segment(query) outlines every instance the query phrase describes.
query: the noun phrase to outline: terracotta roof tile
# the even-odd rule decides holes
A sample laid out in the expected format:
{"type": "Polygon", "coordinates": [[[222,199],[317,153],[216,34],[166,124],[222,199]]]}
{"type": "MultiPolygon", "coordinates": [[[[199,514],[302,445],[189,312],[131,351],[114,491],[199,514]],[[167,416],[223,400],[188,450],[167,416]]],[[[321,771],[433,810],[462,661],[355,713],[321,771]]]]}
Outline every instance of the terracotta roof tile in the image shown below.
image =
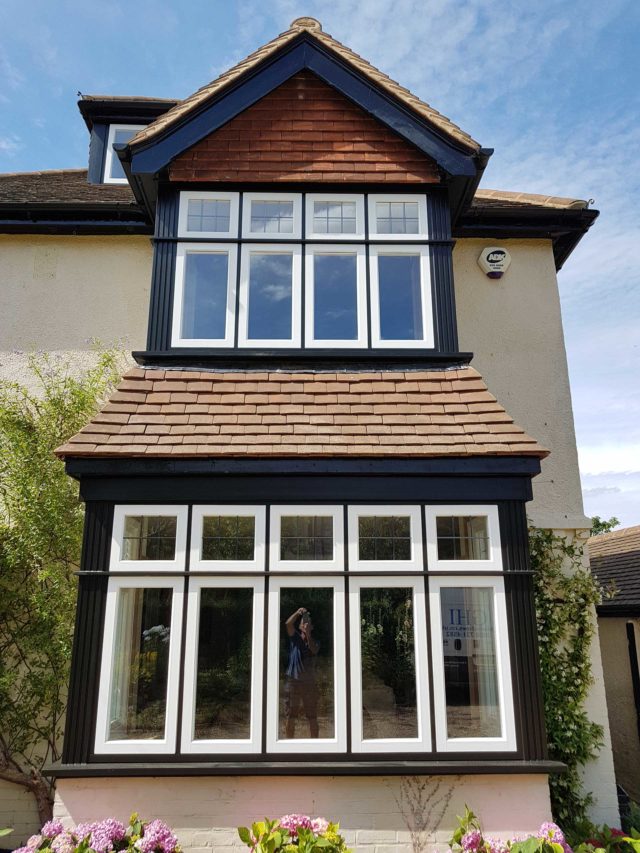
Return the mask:
{"type": "Polygon", "coordinates": [[[100,413],[56,452],[61,457],[124,455],[210,457],[251,456],[338,456],[342,455],[424,457],[448,455],[522,455],[544,457],[548,452],[518,427],[490,393],[478,373],[471,367],[454,371],[441,370],[391,373],[366,372],[354,374],[274,372],[270,374],[190,372],[133,369],[127,373],[100,413]],[[338,393],[327,393],[331,384],[349,388],[338,393]]]}
{"type": "MultiPolygon", "coordinates": [[[[292,23],[291,27],[212,81],[201,88],[141,130],[130,140],[130,145],[135,146],[148,142],[174,124],[181,122],[190,112],[198,110],[202,104],[236,82],[241,77],[295,38],[302,32],[307,32],[323,46],[357,69],[361,74],[382,88],[464,147],[475,151],[479,150],[480,145],[447,117],[443,115],[344,45],[323,31],[319,23],[313,19],[299,19],[292,23]]],[[[393,180],[397,175],[393,174],[388,177],[393,180]]]]}

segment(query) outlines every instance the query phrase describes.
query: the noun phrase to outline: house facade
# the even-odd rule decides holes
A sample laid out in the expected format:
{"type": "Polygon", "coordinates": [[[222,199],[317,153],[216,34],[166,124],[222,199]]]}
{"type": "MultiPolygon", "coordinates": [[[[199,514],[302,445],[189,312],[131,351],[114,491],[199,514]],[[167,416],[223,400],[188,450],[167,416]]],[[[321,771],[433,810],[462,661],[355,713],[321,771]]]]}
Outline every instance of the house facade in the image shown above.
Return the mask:
{"type": "MultiPolygon", "coordinates": [[[[362,849],[409,849],[420,824],[412,791],[429,791],[444,804],[442,839],[466,801],[480,814],[489,832],[532,830],[549,817],[548,775],[561,769],[546,754],[526,520],[576,536],[589,527],[582,510],[556,273],[597,215],[582,201],[477,188],[491,151],[323,31],[315,19],[303,18],[234,68],[181,102],[128,98],[83,98],[79,105],[91,138],[88,170],[0,176],[0,240],[9,280],[4,295],[12,316],[3,371],[20,372],[25,343],[86,358],[87,338],[130,340],[135,362],[98,416],[59,450],[87,508],[63,761],[56,773],[56,815],[74,822],[135,810],[169,820],[187,848],[235,846],[235,825],[296,810],[339,819],[351,843],[362,849]]],[[[617,819],[609,746],[589,771],[599,819],[617,819]]],[[[607,726],[602,686],[596,681],[591,715],[607,726]]]]}

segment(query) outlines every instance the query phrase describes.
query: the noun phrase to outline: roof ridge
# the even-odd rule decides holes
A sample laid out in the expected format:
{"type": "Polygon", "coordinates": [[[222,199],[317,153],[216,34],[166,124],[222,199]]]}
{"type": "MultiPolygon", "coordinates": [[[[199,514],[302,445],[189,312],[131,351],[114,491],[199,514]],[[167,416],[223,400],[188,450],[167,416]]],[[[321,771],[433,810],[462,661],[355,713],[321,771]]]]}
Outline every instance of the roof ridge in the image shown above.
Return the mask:
{"type": "Polygon", "coordinates": [[[536,203],[542,206],[561,208],[571,207],[574,208],[585,208],[589,206],[589,201],[581,199],[541,194],[528,193],[519,191],[513,191],[494,189],[485,189],[479,188],[475,193],[474,198],[495,199],[509,201],[518,201],[536,203]]]}
{"type": "Polygon", "coordinates": [[[89,172],[86,168],[67,168],[63,169],[42,170],[28,171],[29,170],[13,172],[0,173],[0,178],[27,175],[44,175],[61,174],[76,173],[80,174],[89,172]]]}
{"type": "Polygon", "coordinates": [[[196,108],[210,97],[219,92],[249,69],[304,32],[357,68],[373,82],[382,86],[391,94],[401,100],[412,110],[438,126],[440,130],[454,139],[458,144],[475,151],[480,150],[480,144],[447,117],[348,47],[323,30],[315,19],[303,18],[294,21],[289,29],[284,31],[257,49],[213,80],[205,84],[141,130],[129,141],[129,145],[136,146],[152,138],[196,108]]]}

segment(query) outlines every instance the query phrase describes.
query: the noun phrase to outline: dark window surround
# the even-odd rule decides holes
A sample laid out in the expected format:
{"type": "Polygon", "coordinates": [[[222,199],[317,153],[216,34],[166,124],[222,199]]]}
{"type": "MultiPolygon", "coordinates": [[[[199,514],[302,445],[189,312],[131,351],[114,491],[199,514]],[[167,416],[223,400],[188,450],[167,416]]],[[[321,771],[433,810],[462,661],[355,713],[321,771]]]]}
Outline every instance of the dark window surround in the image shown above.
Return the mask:
{"type": "MultiPolygon", "coordinates": [[[[414,772],[428,772],[427,768],[458,766],[466,772],[488,772],[493,763],[507,769],[512,762],[524,772],[552,772],[555,768],[547,762],[546,743],[538,667],[537,645],[531,573],[529,568],[526,515],[524,501],[498,501],[502,542],[503,571],[491,574],[505,577],[516,730],[518,749],[513,753],[468,753],[463,758],[434,752],[421,756],[414,772]]],[[[108,571],[113,504],[105,501],[90,501],[87,506],[68,712],[61,776],[66,765],[73,776],[73,765],[86,764],[116,769],[131,764],[143,769],[133,756],[94,756],[93,751],[100,660],[108,571]]],[[[296,766],[296,772],[320,772],[317,767],[327,756],[303,754],[249,756],[225,756],[225,761],[212,763],[211,756],[187,756],[177,752],[173,757],[159,756],[145,759],[144,767],[164,766],[169,773],[172,766],[200,768],[226,768],[233,772],[247,772],[249,766],[258,768],[255,773],[282,773],[282,768],[296,766]]],[[[331,756],[331,762],[345,773],[392,772],[394,767],[407,767],[407,754],[370,754],[365,761],[362,755],[355,756],[348,754],[331,756]]],[[[365,497],[361,502],[371,503],[371,497],[365,497]]],[[[330,502],[345,503],[343,497],[330,502]]],[[[321,502],[329,503],[330,499],[324,496],[321,502]]],[[[428,572],[423,572],[424,578],[428,584],[428,572]]]]}
{"type": "MultiPolygon", "coordinates": [[[[453,280],[451,228],[446,191],[408,185],[337,186],[333,184],[278,184],[215,185],[197,184],[198,191],[217,190],[309,193],[314,192],[336,193],[391,194],[424,192],[427,200],[428,239],[406,239],[407,244],[422,244],[430,246],[430,268],[434,338],[434,349],[335,349],[341,361],[353,362],[403,357],[407,362],[422,363],[429,360],[455,362],[465,355],[458,352],[458,343],[453,280]]],[[[141,363],[179,356],[179,364],[185,366],[219,359],[233,365],[236,358],[261,364],[266,348],[172,348],[171,341],[177,243],[218,242],[209,238],[178,238],[179,190],[195,189],[196,184],[165,185],[160,188],[158,197],[147,343],[147,352],[134,354],[141,363]]],[[[279,350],[274,346],[269,352],[287,359],[294,357],[314,359],[332,355],[332,348],[307,350],[288,348],[279,350]]],[[[327,243],[331,240],[286,240],[291,243],[327,243]]],[[[391,241],[368,239],[356,243],[386,244],[391,241]]],[[[393,240],[393,245],[402,246],[403,240],[393,240]]],[[[220,242],[235,242],[221,237],[220,242]]],[[[251,237],[250,242],[260,242],[251,237]]]]}

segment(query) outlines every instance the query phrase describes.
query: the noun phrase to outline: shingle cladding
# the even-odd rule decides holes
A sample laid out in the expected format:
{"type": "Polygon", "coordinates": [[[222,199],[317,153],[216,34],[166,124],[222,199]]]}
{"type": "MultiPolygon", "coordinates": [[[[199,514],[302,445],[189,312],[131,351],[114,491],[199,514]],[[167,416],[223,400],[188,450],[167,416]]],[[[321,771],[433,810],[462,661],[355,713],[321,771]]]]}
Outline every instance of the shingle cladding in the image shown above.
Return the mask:
{"type": "Polygon", "coordinates": [[[60,457],[340,457],[545,456],[549,453],[515,424],[473,368],[382,372],[230,372],[130,369],[108,402],[89,424],[56,451],[60,457]]]}
{"type": "Polygon", "coordinates": [[[635,609],[640,616],[640,524],[591,538],[588,543],[591,569],[603,587],[613,586],[615,593],[612,597],[605,596],[603,602],[598,608],[598,613],[615,615],[617,611],[635,609]]]}

